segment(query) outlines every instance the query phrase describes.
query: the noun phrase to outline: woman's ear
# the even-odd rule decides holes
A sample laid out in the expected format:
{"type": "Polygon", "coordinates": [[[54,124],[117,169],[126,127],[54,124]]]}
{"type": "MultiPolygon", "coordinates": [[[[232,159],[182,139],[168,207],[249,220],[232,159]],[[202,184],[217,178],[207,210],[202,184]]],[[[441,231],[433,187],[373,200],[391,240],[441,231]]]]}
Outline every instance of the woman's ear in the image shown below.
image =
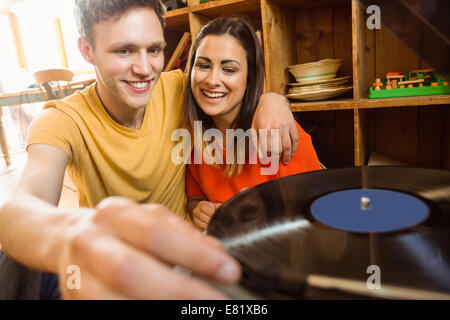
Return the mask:
{"type": "Polygon", "coordinates": [[[91,47],[91,46],[85,38],[79,37],[78,40],[78,47],[81,54],[86,61],[94,66],[93,51],[91,47]]]}

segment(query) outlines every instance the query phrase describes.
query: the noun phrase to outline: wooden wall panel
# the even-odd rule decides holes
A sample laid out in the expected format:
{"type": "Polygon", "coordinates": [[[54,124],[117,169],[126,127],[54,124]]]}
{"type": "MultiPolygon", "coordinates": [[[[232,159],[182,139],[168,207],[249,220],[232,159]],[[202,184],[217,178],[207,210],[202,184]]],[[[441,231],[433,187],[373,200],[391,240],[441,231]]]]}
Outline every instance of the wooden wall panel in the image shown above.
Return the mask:
{"type": "Polygon", "coordinates": [[[322,7],[305,10],[299,10],[296,14],[296,35],[297,63],[306,63],[328,58],[342,58],[345,60],[342,69],[345,74],[351,74],[352,67],[351,52],[352,48],[351,27],[351,9],[349,5],[342,5],[338,6],[322,7]]]}
{"type": "Polygon", "coordinates": [[[296,116],[297,120],[301,125],[307,132],[315,128],[319,130],[326,143],[329,145],[331,151],[336,154],[335,129],[336,119],[334,111],[319,111],[315,112],[307,112],[297,113],[296,116]]]}
{"type": "Polygon", "coordinates": [[[353,157],[354,149],[353,118],[353,110],[343,110],[341,111],[335,111],[335,133],[336,153],[337,157],[342,161],[348,166],[354,166],[354,155],[353,157]]]}
{"type": "Polygon", "coordinates": [[[381,30],[376,30],[375,33],[376,59],[375,65],[376,69],[376,77],[384,78],[386,73],[395,71],[398,72],[409,72],[420,67],[418,56],[414,53],[394,36],[388,31],[382,28],[381,30]]]}
{"type": "Polygon", "coordinates": [[[315,30],[312,17],[309,11],[301,11],[296,14],[296,45],[297,51],[296,60],[296,64],[302,63],[306,63],[314,61],[317,59],[316,49],[315,45],[316,41],[315,30]]]}
{"type": "MultiPolygon", "coordinates": [[[[341,166],[352,166],[354,162],[353,155],[353,110],[342,110],[338,111],[328,111],[306,112],[296,113],[296,118],[297,120],[307,132],[317,130],[325,145],[326,150],[322,150],[322,153],[327,154],[331,153],[330,157],[336,158],[341,164],[341,166]]],[[[319,153],[319,149],[315,151],[319,153]]]]}
{"type": "Polygon", "coordinates": [[[366,117],[365,110],[354,109],[353,121],[354,129],[354,166],[361,166],[366,164],[366,154],[368,153],[367,148],[367,132],[366,117]]]}
{"type": "Polygon", "coordinates": [[[367,123],[366,121],[367,129],[366,134],[367,140],[366,139],[367,152],[367,159],[371,158],[370,157],[370,152],[376,150],[376,116],[377,110],[375,109],[368,109],[364,111],[366,111],[366,115],[367,123]]]}
{"type": "Polygon", "coordinates": [[[314,60],[319,60],[333,57],[333,12],[332,7],[320,7],[322,8],[313,9],[312,12],[311,17],[315,30],[313,35],[315,35],[313,43],[314,53],[314,60]]]}
{"type": "Polygon", "coordinates": [[[390,108],[381,110],[377,110],[376,117],[376,152],[408,163],[414,165],[417,163],[417,153],[418,131],[417,129],[418,107],[412,107],[410,108],[390,108]]]}
{"type": "Polygon", "coordinates": [[[375,31],[364,28],[364,42],[362,45],[362,53],[364,61],[364,67],[360,71],[360,75],[361,79],[359,84],[360,86],[360,98],[368,98],[369,89],[376,77],[376,58],[375,31]]]}
{"type": "MultiPolygon", "coordinates": [[[[354,99],[356,100],[360,99],[362,95],[361,91],[362,85],[363,87],[362,81],[363,75],[362,70],[365,68],[366,60],[364,57],[364,53],[363,46],[365,42],[364,31],[362,22],[363,17],[363,13],[359,6],[358,0],[352,0],[351,3],[352,36],[352,53],[353,75],[353,81],[354,89],[353,87],[354,99]]],[[[355,164],[357,161],[357,156],[355,151],[355,164]]],[[[357,133],[355,131],[355,138],[357,133]]]]}
{"type": "Polygon", "coordinates": [[[441,158],[441,163],[440,167],[444,169],[450,170],[450,105],[445,105],[444,107],[443,105],[444,111],[444,126],[442,136],[441,135],[443,149],[441,155],[440,160],[441,158]]]}
{"type": "Polygon", "coordinates": [[[164,32],[164,36],[167,44],[164,50],[165,64],[165,68],[173,55],[175,49],[176,49],[178,44],[182,37],[183,33],[183,32],[166,29],[164,32]]]}
{"type": "MultiPolygon", "coordinates": [[[[343,64],[340,69],[339,75],[353,75],[352,60],[352,27],[350,2],[344,4],[304,9],[300,7],[296,13],[296,63],[306,63],[329,58],[339,58],[343,59],[343,64]]],[[[322,112],[310,112],[306,114],[302,114],[302,118],[307,119],[315,123],[319,129],[321,135],[329,147],[331,152],[344,164],[350,166],[354,164],[354,151],[353,110],[334,112],[335,111],[322,112]]]]}
{"type": "Polygon", "coordinates": [[[437,168],[441,167],[444,148],[445,137],[443,136],[445,123],[445,109],[438,106],[427,106],[419,109],[418,126],[418,150],[420,150],[417,161],[418,166],[437,168]]]}
{"type": "Polygon", "coordinates": [[[295,33],[292,31],[295,30],[295,15],[289,8],[281,6],[274,1],[262,0],[261,5],[263,32],[263,41],[266,60],[266,72],[269,81],[266,81],[266,90],[285,94],[286,84],[290,81],[287,74],[286,67],[295,63],[295,33]]]}
{"type": "Polygon", "coordinates": [[[343,76],[352,75],[353,70],[352,63],[352,40],[351,9],[350,4],[346,5],[342,5],[333,7],[333,57],[343,59],[343,63],[339,70],[338,76],[343,76]]]}

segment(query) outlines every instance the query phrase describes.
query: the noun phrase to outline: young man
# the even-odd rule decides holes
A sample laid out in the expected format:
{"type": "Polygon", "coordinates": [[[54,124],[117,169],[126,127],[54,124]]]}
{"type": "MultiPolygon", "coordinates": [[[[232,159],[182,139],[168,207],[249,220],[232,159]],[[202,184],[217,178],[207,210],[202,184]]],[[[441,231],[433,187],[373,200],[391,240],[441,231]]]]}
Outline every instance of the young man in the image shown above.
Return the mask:
{"type": "MultiPolygon", "coordinates": [[[[163,8],[158,0],[125,1],[121,0],[77,0],[76,15],[80,30],[79,49],[84,58],[95,66],[98,82],[85,90],[61,101],[50,102],[43,113],[33,123],[29,131],[27,164],[16,190],[0,210],[0,240],[3,251],[29,268],[59,274],[60,290],[64,298],[111,298],[204,299],[223,298],[223,295],[202,282],[175,272],[171,266],[180,265],[210,279],[225,283],[232,283],[238,280],[240,272],[237,262],[227,255],[219,242],[198,232],[192,226],[175,215],[185,216],[184,165],[176,165],[170,158],[173,143],[170,138],[171,133],[180,126],[180,119],[184,78],[182,72],[161,73],[164,63],[163,8]],[[57,208],[66,167],[78,189],[80,208],[67,210],[57,208]],[[72,270],[79,270],[80,285],[67,285],[66,281],[72,270]]],[[[288,161],[296,148],[297,138],[292,115],[284,98],[273,94],[262,96],[254,122],[257,128],[281,128],[284,160],[288,161]]]]}

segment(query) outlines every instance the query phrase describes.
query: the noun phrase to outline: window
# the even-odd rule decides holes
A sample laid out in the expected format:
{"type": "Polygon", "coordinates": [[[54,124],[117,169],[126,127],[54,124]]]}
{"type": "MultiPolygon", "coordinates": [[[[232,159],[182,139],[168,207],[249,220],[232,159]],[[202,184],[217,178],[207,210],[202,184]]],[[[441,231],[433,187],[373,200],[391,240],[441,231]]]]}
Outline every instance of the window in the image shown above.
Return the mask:
{"type": "Polygon", "coordinates": [[[2,48],[0,51],[0,92],[4,90],[8,90],[8,85],[4,78],[13,71],[19,68],[14,41],[10,24],[9,15],[6,11],[4,12],[0,12],[0,38],[2,48]]]}
{"type": "Polygon", "coordinates": [[[54,21],[56,17],[60,19],[64,42],[64,47],[66,52],[69,68],[75,71],[81,69],[92,69],[92,66],[85,62],[78,51],[77,44],[78,32],[73,14],[74,0],[26,0],[12,3],[9,8],[17,15],[18,22],[23,42],[25,55],[30,73],[40,69],[64,67],[61,57],[57,34],[54,21]]]}
{"type": "MultiPolygon", "coordinates": [[[[93,67],[84,60],[79,52],[77,45],[78,33],[73,13],[75,0],[0,0],[0,39],[1,43],[0,58],[0,92],[11,92],[18,93],[22,92],[35,83],[33,72],[42,69],[67,67],[76,73],[83,71],[92,71],[93,67]],[[59,18],[59,27],[55,23],[55,18],[59,18]],[[65,49],[65,55],[61,54],[61,48],[65,49]]],[[[8,145],[8,149],[11,154],[22,152],[25,147],[25,137],[28,126],[34,116],[41,110],[44,102],[30,104],[24,104],[13,106],[3,106],[0,114],[8,145]]],[[[3,150],[0,150],[0,163],[2,155],[3,150]]]]}

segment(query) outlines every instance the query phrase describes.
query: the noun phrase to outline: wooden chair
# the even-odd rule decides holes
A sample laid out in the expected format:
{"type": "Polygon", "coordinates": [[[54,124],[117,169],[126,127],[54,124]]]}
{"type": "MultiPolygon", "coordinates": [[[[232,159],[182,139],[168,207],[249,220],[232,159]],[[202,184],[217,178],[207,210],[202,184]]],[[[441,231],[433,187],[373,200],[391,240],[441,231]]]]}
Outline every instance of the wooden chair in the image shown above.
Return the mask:
{"type": "Polygon", "coordinates": [[[47,101],[65,97],[64,89],[66,88],[68,87],[72,94],[74,91],[70,84],[74,76],[73,72],[67,69],[48,69],[46,70],[41,70],[34,73],[34,76],[38,86],[45,100],[47,101]],[[50,86],[50,82],[57,82],[57,88],[50,86]],[[64,88],[61,86],[60,81],[64,81],[68,83],[64,88]],[[59,98],[55,93],[54,89],[59,92],[59,98]]]}

